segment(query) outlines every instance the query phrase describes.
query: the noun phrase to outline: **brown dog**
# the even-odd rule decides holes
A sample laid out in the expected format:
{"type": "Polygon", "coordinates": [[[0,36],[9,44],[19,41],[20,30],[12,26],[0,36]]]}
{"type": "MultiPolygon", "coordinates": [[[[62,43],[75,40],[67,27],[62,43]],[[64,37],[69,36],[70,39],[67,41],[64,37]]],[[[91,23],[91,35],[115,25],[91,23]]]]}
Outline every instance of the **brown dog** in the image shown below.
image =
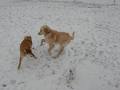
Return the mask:
{"type": "Polygon", "coordinates": [[[56,58],[61,54],[64,49],[65,46],[70,43],[70,41],[74,39],[74,31],[71,37],[68,33],[64,32],[59,32],[52,29],[48,26],[46,25],[45,25],[40,28],[40,32],[37,34],[42,35],[44,35],[45,39],[42,39],[41,44],[42,46],[43,42],[47,42],[49,46],[49,47],[48,51],[51,56],[51,51],[53,48],[55,44],[59,44],[60,46],[60,50],[57,55],[57,56],[53,58],[56,58]]]}
{"type": "Polygon", "coordinates": [[[18,69],[20,69],[21,63],[24,57],[28,54],[29,54],[35,58],[37,57],[32,53],[32,40],[31,36],[25,36],[23,41],[21,42],[20,47],[20,57],[18,67],[18,69]]]}

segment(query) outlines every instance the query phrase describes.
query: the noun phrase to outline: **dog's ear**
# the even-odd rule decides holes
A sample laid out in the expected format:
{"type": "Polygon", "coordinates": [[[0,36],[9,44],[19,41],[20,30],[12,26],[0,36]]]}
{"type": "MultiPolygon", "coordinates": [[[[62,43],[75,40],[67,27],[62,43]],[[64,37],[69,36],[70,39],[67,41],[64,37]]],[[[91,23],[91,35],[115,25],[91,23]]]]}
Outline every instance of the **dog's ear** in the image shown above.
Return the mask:
{"type": "Polygon", "coordinates": [[[54,37],[55,42],[57,37],[55,34],[54,37]]]}
{"type": "Polygon", "coordinates": [[[33,37],[29,36],[29,40],[32,40],[32,38],[33,37]]]}
{"type": "Polygon", "coordinates": [[[32,40],[32,37],[30,36],[25,36],[24,39],[28,40],[32,40]]]}
{"type": "Polygon", "coordinates": [[[44,27],[48,28],[48,25],[46,24],[45,23],[44,27]]]}
{"type": "Polygon", "coordinates": [[[50,33],[50,30],[49,29],[45,29],[44,31],[46,34],[50,33]]]}
{"type": "Polygon", "coordinates": [[[44,25],[45,30],[46,29],[50,29],[51,28],[47,25],[44,25]]]}

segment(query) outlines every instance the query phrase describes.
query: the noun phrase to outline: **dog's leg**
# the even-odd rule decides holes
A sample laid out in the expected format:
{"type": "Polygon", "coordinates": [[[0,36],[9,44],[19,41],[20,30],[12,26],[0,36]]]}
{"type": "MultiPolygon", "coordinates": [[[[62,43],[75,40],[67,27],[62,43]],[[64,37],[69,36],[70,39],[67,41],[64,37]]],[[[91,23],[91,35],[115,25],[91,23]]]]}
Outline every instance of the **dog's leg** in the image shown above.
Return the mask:
{"type": "Polygon", "coordinates": [[[64,46],[61,46],[61,48],[59,52],[58,53],[54,58],[58,58],[63,51],[64,50],[64,46]]]}
{"type": "Polygon", "coordinates": [[[32,57],[34,57],[36,60],[37,58],[31,51],[30,55],[31,53],[32,57]]]}
{"type": "Polygon", "coordinates": [[[49,45],[48,53],[51,55],[51,51],[54,47],[54,45],[52,44],[49,45]]]}
{"type": "Polygon", "coordinates": [[[30,48],[29,53],[30,55],[36,59],[38,58],[33,54],[31,49],[30,48]]]}
{"type": "Polygon", "coordinates": [[[42,39],[41,42],[40,46],[44,45],[43,44],[44,41],[45,43],[45,39],[42,39]]]}
{"type": "Polygon", "coordinates": [[[26,49],[27,54],[31,55],[32,58],[33,56],[36,60],[38,58],[32,53],[32,49],[30,48],[28,49],[26,49]]]}

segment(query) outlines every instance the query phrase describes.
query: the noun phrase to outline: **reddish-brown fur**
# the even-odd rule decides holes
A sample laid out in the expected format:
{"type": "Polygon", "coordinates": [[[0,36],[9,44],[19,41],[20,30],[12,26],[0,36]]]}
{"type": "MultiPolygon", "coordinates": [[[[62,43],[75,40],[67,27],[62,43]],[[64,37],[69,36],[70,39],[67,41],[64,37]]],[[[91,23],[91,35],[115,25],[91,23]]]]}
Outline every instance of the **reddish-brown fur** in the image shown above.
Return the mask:
{"type": "Polygon", "coordinates": [[[68,33],[64,32],[59,32],[50,28],[49,26],[45,25],[40,28],[40,32],[37,34],[42,35],[44,35],[45,39],[44,41],[44,38],[41,42],[41,46],[42,45],[43,41],[47,42],[49,46],[49,47],[48,51],[51,56],[51,51],[55,44],[59,44],[60,46],[60,50],[58,54],[55,58],[57,58],[61,53],[64,49],[65,45],[69,44],[71,40],[75,39],[74,38],[74,31],[72,36],[71,37],[68,33]]]}
{"type": "Polygon", "coordinates": [[[28,54],[29,54],[35,58],[37,57],[32,53],[32,40],[31,36],[25,36],[24,40],[21,42],[20,47],[20,59],[19,60],[18,69],[20,69],[23,58],[28,54]]]}

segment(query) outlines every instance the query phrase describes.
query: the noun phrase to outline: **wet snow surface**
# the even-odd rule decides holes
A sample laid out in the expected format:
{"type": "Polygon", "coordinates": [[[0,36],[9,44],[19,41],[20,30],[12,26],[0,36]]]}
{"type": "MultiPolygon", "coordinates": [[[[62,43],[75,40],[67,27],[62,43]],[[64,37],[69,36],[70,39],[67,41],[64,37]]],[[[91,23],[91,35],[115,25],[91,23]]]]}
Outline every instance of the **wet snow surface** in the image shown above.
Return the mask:
{"type": "Polygon", "coordinates": [[[79,4],[69,3],[70,4],[62,3],[57,3],[38,2],[34,3],[19,3],[1,6],[0,7],[0,90],[120,90],[120,7],[118,6],[89,7],[83,5],[79,6],[79,4]],[[45,24],[47,24],[51,27],[59,31],[63,31],[71,33],[74,31],[75,33],[75,39],[66,47],[64,52],[59,58],[55,59],[50,56],[47,51],[47,45],[40,46],[40,42],[43,37],[37,35],[40,27],[45,24]],[[25,35],[31,35],[33,40],[33,48],[34,46],[33,53],[38,57],[35,59],[29,56],[25,57],[22,63],[21,69],[17,71],[17,67],[19,59],[19,45],[25,35]]]}

